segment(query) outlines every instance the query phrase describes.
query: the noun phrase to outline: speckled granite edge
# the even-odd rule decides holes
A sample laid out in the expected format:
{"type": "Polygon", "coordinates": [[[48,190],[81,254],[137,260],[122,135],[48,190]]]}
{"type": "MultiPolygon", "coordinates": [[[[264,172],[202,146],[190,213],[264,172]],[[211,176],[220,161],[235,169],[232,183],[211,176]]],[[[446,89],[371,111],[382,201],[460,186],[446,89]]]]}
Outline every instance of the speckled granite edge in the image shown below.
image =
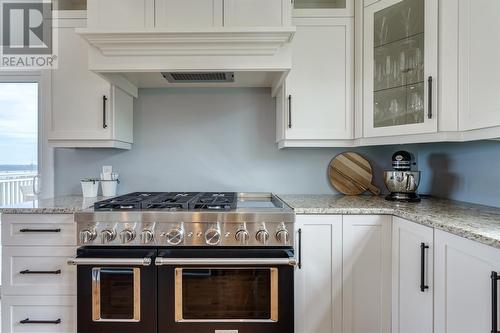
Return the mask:
{"type": "Polygon", "coordinates": [[[106,199],[102,197],[90,198],[84,198],[81,196],[63,196],[59,197],[47,199],[42,199],[20,203],[12,206],[0,207],[0,213],[3,214],[72,214],[83,209],[86,209],[92,206],[97,201],[106,199]]]}
{"type": "Polygon", "coordinates": [[[311,215],[317,214],[324,215],[332,214],[343,215],[392,215],[426,226],[434,228],[487,245],[495,247],[500,249],[500,209],[498,208],[440,199],[423,199],[421,203],[416,204],[408,203],[397,203],[386,201],[383,197],[362,196],[319,195],[279,195],[280,198],[293,208],[296,214],[311,215]]]}

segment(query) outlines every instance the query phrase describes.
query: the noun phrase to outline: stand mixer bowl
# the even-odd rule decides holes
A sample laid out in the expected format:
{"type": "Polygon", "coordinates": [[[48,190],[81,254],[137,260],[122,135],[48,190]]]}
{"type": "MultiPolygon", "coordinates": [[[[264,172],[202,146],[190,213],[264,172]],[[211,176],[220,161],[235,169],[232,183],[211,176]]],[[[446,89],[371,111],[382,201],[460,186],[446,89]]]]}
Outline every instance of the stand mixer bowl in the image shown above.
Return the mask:
{"type": "Polygon", "coordinates": [[[411,194],[416,193],[420,182],[420,178],[421,174],[420,171],[384,171],[384,182],[388,190],[392,193],[400,193],[411,194]]]}

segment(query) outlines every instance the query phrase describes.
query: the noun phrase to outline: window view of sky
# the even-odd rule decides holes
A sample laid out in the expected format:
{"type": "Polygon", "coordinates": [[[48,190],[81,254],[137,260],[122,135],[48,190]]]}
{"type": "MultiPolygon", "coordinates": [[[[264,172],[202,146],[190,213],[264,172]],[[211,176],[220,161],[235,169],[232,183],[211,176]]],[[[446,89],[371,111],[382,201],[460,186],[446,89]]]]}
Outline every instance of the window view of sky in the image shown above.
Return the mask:
{"type": "Polygon", "coordinates": [[[38,83],[4,83],[0,82],[0,165],[24,165],[37,164],[38,103],[38,83]]]}

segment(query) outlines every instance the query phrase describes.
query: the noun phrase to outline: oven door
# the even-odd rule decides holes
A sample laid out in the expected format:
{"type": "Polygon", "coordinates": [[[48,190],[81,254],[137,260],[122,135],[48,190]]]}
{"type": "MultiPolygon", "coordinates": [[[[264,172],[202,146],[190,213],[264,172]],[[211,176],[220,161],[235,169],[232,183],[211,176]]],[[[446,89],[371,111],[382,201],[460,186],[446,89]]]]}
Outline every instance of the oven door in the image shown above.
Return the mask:
{"type": "Polygon", "coordinates": [[[159,333],[190,333],[194,332],[227,333],[288,333],[293,332],[294,291],[293,286],[294,259],[292,249],[244,249],[205,248],[201,249],[182,249],[160,250],[156,263],[158,270],[158,293],[159,333]]]}
{"type": "Polygon", "coordinates": [[[144,249],[108,249],[84,248],[78,250],[78,257],[67,260],[69,264],[77,265],[77,325],[79,333],[97,332],[104,333],[118,332],[123,333],[141,332],[146,333],[156,333],[156,299],[157,295],[156,282],[156,268],[153,263],[156,254],[156,250],[144,249]]]}

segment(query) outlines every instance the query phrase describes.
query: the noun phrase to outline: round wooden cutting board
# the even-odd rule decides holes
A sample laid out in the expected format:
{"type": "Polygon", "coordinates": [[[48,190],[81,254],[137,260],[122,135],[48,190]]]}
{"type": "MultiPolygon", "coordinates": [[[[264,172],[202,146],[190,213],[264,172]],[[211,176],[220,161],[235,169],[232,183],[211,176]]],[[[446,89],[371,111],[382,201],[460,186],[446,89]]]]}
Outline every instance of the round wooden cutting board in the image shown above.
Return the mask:
{"type": "Polygon", "coordinates": [[[359,195],[368,190],[376,195],[380,195],[380,189],[372,184],[373,177],[371,165],[367,160],[357,153],[351,152],[344,152],[333,158],[329,165],[328,172],[331,184],[340,192],[347,195],[359,195]]]}

